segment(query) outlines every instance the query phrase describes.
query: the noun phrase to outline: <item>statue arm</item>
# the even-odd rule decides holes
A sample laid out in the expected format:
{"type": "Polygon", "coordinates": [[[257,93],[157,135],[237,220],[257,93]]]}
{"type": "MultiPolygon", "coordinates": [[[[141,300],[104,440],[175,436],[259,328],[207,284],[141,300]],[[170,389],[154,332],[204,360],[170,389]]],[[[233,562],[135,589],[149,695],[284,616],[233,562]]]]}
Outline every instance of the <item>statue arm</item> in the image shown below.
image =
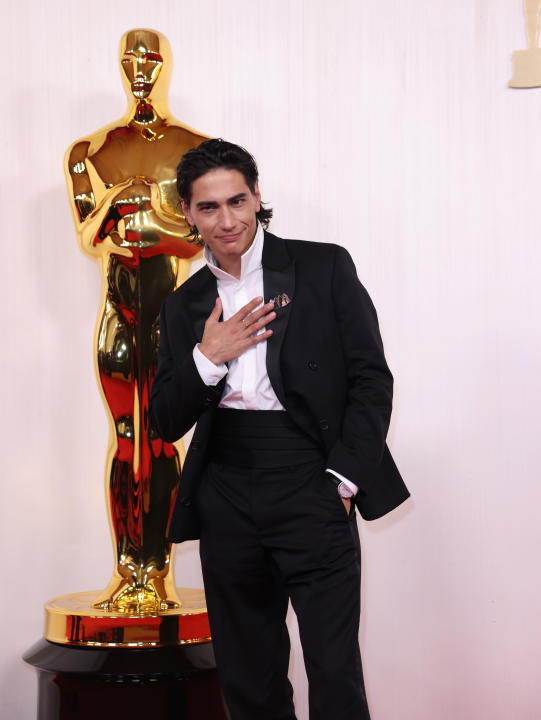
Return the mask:
{"type": "Polygon", "coordinates": [[[101,148],[105,142],[105,135],[99,134],[75,142],[68,150],[65,159],[65,171],[73,217],[81,249],[92,256],[103,256],[104,249],[117,253],[123,253],[134,242],[142,242],[147,246],[163,242],[175,254],[181,249],[180,256],[191,257],[199,252],[199,245],[186,241],[188,227],[179,203],[174,174],[165,174],[162,165],[153,166],[143,162],[141,168],[147,167],[146,174],[133,175],[120,182],[117,172],[112,172],[110,180],[117,175],[115,182],[108,183],[100,170],[104,165],[103,155],[97,164],[96,148],[101,148]]]}
{"type": "Polygon", "coordinates": [[[66,178],[70,187],[70,191],[69,196],[76,219],[79,223],[83,222],[96,207],[95,198],[86,164],[88,148],[91,143],[83,141],[75,144],[69,149],[66,155],[66,178]]]}
{"type": "Polygon", "coordinates": [[[64,164],[66,179],[68,186],[68,195],[80,246],[83,251],[92,255],[101,254],[96,247],[106,236],[100,237],[103,233],[103,228],[119,194],[132,183],[132,178],[108,189],[100,179],[88,158],[90,143],[89,139],[77,142],[69,148],[66,154],[64,164]]]}

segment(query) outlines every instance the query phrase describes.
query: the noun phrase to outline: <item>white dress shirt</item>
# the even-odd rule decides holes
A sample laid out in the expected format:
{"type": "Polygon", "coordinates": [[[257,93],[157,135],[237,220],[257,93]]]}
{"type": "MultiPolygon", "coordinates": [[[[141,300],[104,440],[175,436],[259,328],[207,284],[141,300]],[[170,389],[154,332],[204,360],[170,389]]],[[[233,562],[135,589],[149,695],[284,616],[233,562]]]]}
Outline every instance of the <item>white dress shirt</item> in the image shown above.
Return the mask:
{"type": "MultiPolygon", "coordinates": [[[[201,352],[197,344],[193,350],[193,358],[201,378],[206,385],[215,385],[227,374],[225,387],[218,407],[246,410],[284,410],[273,389],[266,370],[266,354],[267,344],[265,340],[251,347],[238,357],[229,362],[229,367],[224,363],[216,365],[201,352]]],[[[255,297],[259,296],[263,297],[263,280],[262,257],[264,235],[262,227],[258,222],[256,233],[253,242],[241,257],[241,271],[238,279],[221,269],[208,245],[204,249],[204,257],[210,270],[216,276],[218,293],[222,303],[224,322],[255,297]]],[[[353,495],[359,490],[356,485],[335,471],[326,469],[342,481],[353,495]]]]}

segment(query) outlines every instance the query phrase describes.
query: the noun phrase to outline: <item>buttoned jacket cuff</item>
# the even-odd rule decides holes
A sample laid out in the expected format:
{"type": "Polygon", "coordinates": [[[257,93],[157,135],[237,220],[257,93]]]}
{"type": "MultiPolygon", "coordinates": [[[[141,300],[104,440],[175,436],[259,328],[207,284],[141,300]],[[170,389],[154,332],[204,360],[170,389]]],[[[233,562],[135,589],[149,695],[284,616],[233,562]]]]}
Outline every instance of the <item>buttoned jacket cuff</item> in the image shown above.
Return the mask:
{"type": "Polygon", "coordinates": [[[217,366],[202,353],[199,348],[199,343],[193,348],[193,358],[198,372],[205,385],[214,386],[227,374],[228,369],[225,363],[223,363],[217,366]]]}
{"type": "Polygon", "coordinates": [[[349,480],[339,473],[329,468],[326,468],[326,472],[328,472],[332,474],[343,482],[346,487],[350,490],[353,496],[357,495],[358,490],[358,486],[349,480]]]}

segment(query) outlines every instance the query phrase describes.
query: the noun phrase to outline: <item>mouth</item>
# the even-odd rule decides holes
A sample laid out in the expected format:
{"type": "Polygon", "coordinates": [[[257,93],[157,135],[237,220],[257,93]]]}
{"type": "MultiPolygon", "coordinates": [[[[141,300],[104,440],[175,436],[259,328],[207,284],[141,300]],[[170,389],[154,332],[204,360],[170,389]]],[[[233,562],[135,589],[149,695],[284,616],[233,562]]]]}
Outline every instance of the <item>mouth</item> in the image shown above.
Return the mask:
{"type": "Polygon", "coordinates": [[[233,234],[223,235],[219,236],[218,238],[220,242],[229,243],[233,243],[240,237],[241,233],[240,231],[238,232],[233,234]]]}
{"type": "Polygon", "coordinates": [[[145,89],[151,85],[152,84],[144,80],[136,80],[132,82],[131,86],[132,90],[136,91],[140,91],[145,89]]]}

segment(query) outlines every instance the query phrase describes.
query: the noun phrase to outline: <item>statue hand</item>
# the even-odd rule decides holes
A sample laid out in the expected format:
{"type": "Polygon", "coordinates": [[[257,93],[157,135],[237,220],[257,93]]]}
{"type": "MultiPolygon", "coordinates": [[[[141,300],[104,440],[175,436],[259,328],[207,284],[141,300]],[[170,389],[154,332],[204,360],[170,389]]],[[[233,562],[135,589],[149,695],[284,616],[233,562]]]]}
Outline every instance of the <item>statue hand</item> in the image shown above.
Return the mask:
{"type": "Polygon", "coordinates": [[[110,235],[118,245],[117,238],[119,237],[118,226],[119,221],[126,216],[150,209],[150,202],[147,200],[140,201],[130,200],[122,200],[111,205],[93,241],[93,247],[102,242],[110,235]]]}

